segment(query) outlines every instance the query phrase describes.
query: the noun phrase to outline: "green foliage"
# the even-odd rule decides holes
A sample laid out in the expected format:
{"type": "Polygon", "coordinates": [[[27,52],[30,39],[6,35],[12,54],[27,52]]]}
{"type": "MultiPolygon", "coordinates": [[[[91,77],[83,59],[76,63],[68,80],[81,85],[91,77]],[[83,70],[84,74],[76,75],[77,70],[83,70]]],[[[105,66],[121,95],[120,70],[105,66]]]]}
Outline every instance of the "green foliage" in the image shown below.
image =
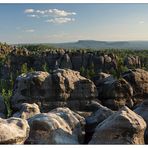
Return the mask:
{"type": "Polygon", "coordinates": [[[27,63],[24,63],[21,67],[21,73],[27,73],[28,72],[27,63]]]}
{"type": "Polygon", "coordinates": [[[80,69],[80,74],[83,76],[85,76],[85,68],[82,66],[80,69]]]}
{"type": "Polygon", "coordinates": [[[43,69],[43,71],[48,72],[49,72],[49,68],[46,62],[42,67],[43,69]]]}
{"type": "Polygon", "coordinates": [[[4,89],[2,89],[2,93],[1,94],[4,99],[5,105],[6,103],[7,113],[7,117],[9,117],[11,115],[12,111],[10,105],[10,98],[12,95],[12,90],[7,90],[7,91],[4,89]]]}

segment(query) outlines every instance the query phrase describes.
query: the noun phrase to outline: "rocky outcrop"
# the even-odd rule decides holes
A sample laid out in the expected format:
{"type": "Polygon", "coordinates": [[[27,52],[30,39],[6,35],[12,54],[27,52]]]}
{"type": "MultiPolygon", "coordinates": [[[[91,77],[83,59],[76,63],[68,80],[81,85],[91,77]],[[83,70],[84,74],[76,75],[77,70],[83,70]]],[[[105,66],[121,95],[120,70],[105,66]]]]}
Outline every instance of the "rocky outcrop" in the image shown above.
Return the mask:
{"type": "Polygon", "coordinates": [[[147,127],[145,131],[145,137],[144,135],[145,143],[148,144],[148,115],[147,117],[148,113],[148,100],[145,100],[144,102],[137,107],[134,111],[135,112],[141,116],[145,121],[147,125],[147,127]]]}
{"type": "Polygon", "coordinates": [[[124,65],[128,67],[129,68],[135,67],[140,68],[141,66],[141,61],[139,57],[137,56],[129,56],[128,58],[127,56],[124,60],[124,65]]]}
{"type": "Polygon", "coordinates": [[[29,135],[29,129],[30,129],[28,124],[27,121],[19,118],[17,118],[11,117],[13,118],[5,119],[1,119],[0,117],[0,144],[23,144],[28,137],[29,135]]]}
{"type": "Polygon", "coordinates": [[[86,117],[85,121],[86,119],[85,134],[85,143],[88,143],[91,139],[93,134],[94,134],[96,126],[107,118],[114,113],[113,111],[106,107],[101,105],[102,104],[97,103],[97,111],[92,113],[90,116],[86,117]]]}
{"type": "Polygon", "coordinates": [[[22,103],[37,103],[42,111],[48,111],[54,108],[59,107],[67,106],[75,110],[82,110],[85,108],[85,104],[97,97],[97,90],[93,82],[92,81],[81,76],[78,72],[68,69],[59,69],[57,70],[56,70],[51,74],[44,72],[39,71],[26,74],[23,74],[18,77],[17,78],[14,86],[13,95],[11,99],[12,108],[16,111],[21,109],[20,108],[22,103]]]}
{"type": "Polygon", "coordinates": [[[83,132],[82,134],[84,123],[85,125],[85,119],[79,115],[75,113],[67,108],[57,108],[48,113],[44,113],[36,115],[28,120],[29,124],[31,129],[29,139],[28,137],[27,143],[34,144],[77,144],[82,142],[83,140],[83,132]]]}
{"type": "Polygon", "coordinates": [[[23,103],[21,106],[21,110],[20,111],[15,113],[14,115],[13,113],[13,117],[22,118],[23,119],[27,119],[33,117],[35,115],[40,113],[40,110],[38,105],[34,103],[33,104],[23,103]]]}
{"type": "Polygon", "coordinates": [[[99,73],[97,76],[92,79],[96,86],[98,91],[98,98],[102,101],[103,105],[104,105],[114,110],[116,110],[120,108],[125,105],[132,107],[133,105],[132,97],[133,95],[133,89],[129,83],[124,79],[118,79],[118,80],[114,78],[111,75],[103,73],[99,73]]]}
{"type": "Polygon", "coordinates": [[[110,116],[96,127],[95,132],[89,144],[144,144],[144,133],[146,126],[146,124],[142,117],[138,115],[132,111],[127,107],[123,107],[122,109],[110,116]]]}
{"type": "Polygon", "coordinates": [[[5,118],[6,116],[7,111],[6,106],[4,100],[2,96],[0,96],[0,118],[5,118]]]}
{"type": "Polygon", "coordinates": [[[144,70],[140,69],[136,69],[134,70],[130,70],[127,72],[123,74],[123,78],[127,80],[131,85],[132,86],[134,91],[134,95],[137,99],[138,97],[147,98],[148,94],[148,72],[144,70]]]}
{"type": "Polygon", "coordinates": [[[72,69],[72,65],[71,60],[68,54],[65,54],[61,57],[60,62],[59,68],[63,68],[61,69],[67,68],[72,69]]]}

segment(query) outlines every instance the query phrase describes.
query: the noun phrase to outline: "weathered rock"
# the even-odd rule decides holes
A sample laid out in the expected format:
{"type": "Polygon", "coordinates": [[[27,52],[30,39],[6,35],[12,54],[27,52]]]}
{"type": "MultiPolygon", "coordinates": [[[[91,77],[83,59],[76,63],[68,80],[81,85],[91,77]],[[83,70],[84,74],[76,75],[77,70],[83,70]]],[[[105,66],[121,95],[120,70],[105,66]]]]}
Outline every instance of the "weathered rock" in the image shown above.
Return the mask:
{"type": "Polygon", "coordinates": [[[104,57],[102,56],[95,55],[94,57],[93,55],[93,59],[94,69],[96,73],[97,73],[103,70],[104,64],[104,57]]]}
{"type": "Polygon", "coordinates": [[[145,121],[147,125],[147,127],[145,131],[144,140],[145,138],[145,143],[148,144],[148,100],[146,100],[138,106],[134,111],[135,112],[142,117],[143,117],[143,118],[145,121]]]}
{"type": "Polygon", "coordinates": [[[20,109],[22,103],[37,103],[43,111],[48,111],[54,108],[59,107],[67,106],[73,109],[77,110],[83,110],[84,107],[85,109],[85,104],[87,104],[89,100],[91,100],[97,97],[97,90],[93,82],[92,81],[81,76],[80,76],[79,72],[74,71],[69,69],[57,69],[51,74],[46,73],[48,72],[41,72],[41,71],[29,73],[24,75],[20,75],[16,80],[13,92],[13,95],[11,99],[12,108],[17,111],[17,110],[21,110],[20,109]]]}
{"type": "Polygon", "coordinates": [[[114,110],[116,110],[120,108],[125,105],[132,107],[133,106],[133,102],[131,98],[132,98],[133,94],[133,90],[131,86],[125,79],[121,79],[117,80],[115,79],[111,76],[106,76],[106,78],[102,79],[101,78],[97,81],[95,82],[98,90],[99,98],[102,101],[103,105],[104,105],[114,110]]]}
{"type": "Polygon", "coordinates": [[[97,103],[97,107],[98,109],[97,111],[92,113],[90,116],[86,117],[86,121],[85,132],[86,133],[85,136],[85,143],[88,143],[91,139],[93,134],[94,134],[96,126],[107,118],[114,113],[113,111],[108,108],[101,105],[102,104],[97,103]]]}
{"type": "Polygon", "coordinates": [[[113,76],[110,76],[112,75],[105,73],[101,72],[99,73],[95,76],[92,78],[92,80],[97,87],[98,87],[104,83],[104,82],[110,80],[108,81],[114,80],[113,76]]]}
{"type": "Polygon", "coordinates": [[[59,99],[68,100],[66,99],[71,98],[72,100],[76,98],[82,99],[91,98],[95,98],[97,95],[97,91],[95,86],[92,81],[81,76],[80,76],[79,72],[70,70],[71,69],[65,69],[67,70],[61,69],[59,69],[55,71],[52,76],[56,89],[56,98],[61,98],[59,99]]]}
{"type": "Polygon", "coordinates": [[[78,144],[80,141],[81,143],[83,138],[82,127],[84,126],[85,120],[84,118],[77,114],[67,108],[57,108],[48,113],[44,113],[36,115],[28,120],[31,129],[29,139],[28,137],[27,143],[36,144],[78,144]]]}
{"type": "Polygon", "coordinates": [[[77,54],[77,52],[72,55],[71,56],[71,60],[73,69],[79,71],[82,66],[83,61],[83,57],[81,53],[78,52],[77,54]]]}
{"type": "Polygon", "coordinates": [[[60,66],[58,67],[63,68],[67,68],[72,69],[72,65],[71,60],[68,54],[64,54],[60,61],[60,66]]]}
{"type": "Polygon", "coordinates": [[[38,105],[34,103],[33,104],[23,103],[21,106],[21,110],[20,111],[15,113],[14,115],[13,113],[13,117],[22,118],[23,119],[27,119],[33,117],[35,115],[40,113],[40,110],[38,105]]]}
{"type": "Polygon", "coordinates": [[[148,72],[144,70],[140,69],[137,69],[133,70],[129,70],[129,71],[124,73],[123,76],[123,78],[127,80],[131,85],[133,88],[134,92],[134,96],[137,97],[141,97],[145,98],[146,97],[147,99],[148,93],[148,72]]]}
{"type": "Polygon", "coordinates": [[[55,113],[56,114],[65,120],[68,124],[72,131],[72,133],[78,137],[78,140],[81,144],[84,140],[84,136],[83,133],[84,135],[85,118],[76,113],[72,111],[68,108],[64,108],[66,107],[62,108],[57,108],[52,110],[51,113],[55,113]]]}
{"type": "Polygon", "coordinates": [[[1,118],[5,118],[6,116],[7,111],[5,103],[4,102],[4,98],[3,100],[2,96],[0,96],[0,116],[1,118]]]}
{"type": "Polygon", "coordinates": [[[110,116],[96,127],[95,132],[89,144],[144,144],[144,132],[146,128],[146,124],[142,117],[132,111],[127,107],[125,106],[117,112],[110,116]]]}
{"type": "Polygon", "coordinates": [[[11,117],[13,118],[5,119],[1,119],[0,117],[0,144],[23,144],[28,137],[29,135],[29,131],[30,129],[28,124],[26,120],[18,118],[17,118],[11,117]]]}
{"type": "Polygon", "coordinates": [[[141,62],[139,57],[137,56],[128,56],[130,57],[126,57],[124,60],[124,66],[125,64],[128,68],[132,68],[133,66],[138,67],[140,68],[141,66],[141,62]]]}

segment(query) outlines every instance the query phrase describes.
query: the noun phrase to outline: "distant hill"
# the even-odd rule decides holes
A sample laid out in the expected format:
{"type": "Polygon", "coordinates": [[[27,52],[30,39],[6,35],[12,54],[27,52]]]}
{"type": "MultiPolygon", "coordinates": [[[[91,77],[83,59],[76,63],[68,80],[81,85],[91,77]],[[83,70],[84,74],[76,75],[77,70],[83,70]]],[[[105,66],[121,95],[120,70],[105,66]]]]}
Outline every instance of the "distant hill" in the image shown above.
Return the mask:
{"type": "Polygon", "coordinates": [[[60,43],[53,43],[48,45],[54,46],[58,48],[85,48],[99,49],[110,48],[127,49],[138,49],[136,50],[144,49],[148,49],[148,41],[103,41],[87,40],[80,40],[76,42],[60,43]]]}
{"type": "Polygon", "coordinates": [[[17,44],[12,44],[16,46],[27,45],[44,45],[44,47],[53,47],[57,48],[72,49],[81,49],[79,48],[85,49],[83,48],[88,49],[97,49],[95,50],[100,49],[127,49],[144,50],[148,50],[148,41],[103,41],[87,40],[78,40],[77,42],[73,42],[59,43],[31,43],[27,44],[29,43],[17,44]]]}

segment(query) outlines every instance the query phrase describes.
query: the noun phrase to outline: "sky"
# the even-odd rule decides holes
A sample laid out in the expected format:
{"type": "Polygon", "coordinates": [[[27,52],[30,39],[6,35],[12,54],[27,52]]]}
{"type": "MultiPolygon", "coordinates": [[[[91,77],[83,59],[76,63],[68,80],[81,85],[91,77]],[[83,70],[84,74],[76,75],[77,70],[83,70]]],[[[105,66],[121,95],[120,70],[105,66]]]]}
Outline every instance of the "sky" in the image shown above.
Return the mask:
{"type": "Polygon", "coordinates": [[[98,4],[75,4],[59,4],[61,3],[53,4],[54,3],[43,4],[0,4],[0,42],[6,42],[11,44],[16,43],[50,43],[73,42],[79,40],[88,40],[111,41],[117,41],[140,40],[148,40],[148,3],[146,4],[111,4],[105,3],[107,4],[96,3],[98,4]]]}

